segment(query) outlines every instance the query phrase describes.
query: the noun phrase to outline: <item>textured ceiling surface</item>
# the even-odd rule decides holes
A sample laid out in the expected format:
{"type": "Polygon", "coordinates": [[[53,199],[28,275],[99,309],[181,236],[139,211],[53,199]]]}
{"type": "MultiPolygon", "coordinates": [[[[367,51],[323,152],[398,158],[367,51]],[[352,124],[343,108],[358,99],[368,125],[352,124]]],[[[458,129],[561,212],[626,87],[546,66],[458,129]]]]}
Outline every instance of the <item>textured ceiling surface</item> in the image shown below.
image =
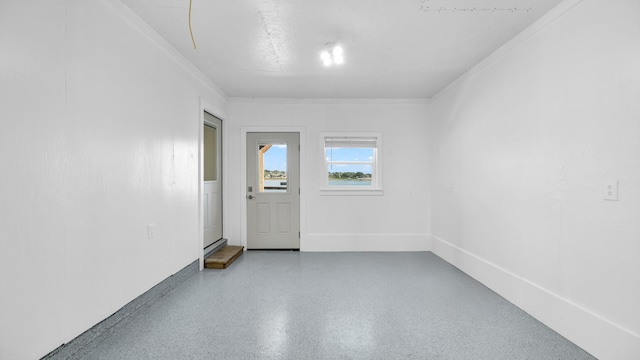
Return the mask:
{"type": "Polygon", "coordinates": [[[197,49],[193,45],[189,30],[189,0],[121,0],[231,97],[288,98],[430,98],[558,4],[561,0],[233,0],[192,0],[191,23],[197,49]],[[341,44],[345,52],[345,63],[340,66],[324,67],[318,55],[329,41],[341,44]]]}

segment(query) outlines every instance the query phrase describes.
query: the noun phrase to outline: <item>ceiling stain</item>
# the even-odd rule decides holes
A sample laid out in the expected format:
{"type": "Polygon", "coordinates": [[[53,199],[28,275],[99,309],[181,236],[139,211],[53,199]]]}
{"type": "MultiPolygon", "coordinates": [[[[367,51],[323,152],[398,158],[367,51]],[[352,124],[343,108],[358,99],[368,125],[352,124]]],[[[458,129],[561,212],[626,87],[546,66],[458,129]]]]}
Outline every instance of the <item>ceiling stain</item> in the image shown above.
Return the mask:
{"type": "Polygon", "coordinates": [[[268,24],[262,11],[258,9],[258,13],[259,13],[266,32],[277,63],[281,73],[283,71],[282,66],[278,52],[278,50],[276,46],[272,32],[268,24]]]}

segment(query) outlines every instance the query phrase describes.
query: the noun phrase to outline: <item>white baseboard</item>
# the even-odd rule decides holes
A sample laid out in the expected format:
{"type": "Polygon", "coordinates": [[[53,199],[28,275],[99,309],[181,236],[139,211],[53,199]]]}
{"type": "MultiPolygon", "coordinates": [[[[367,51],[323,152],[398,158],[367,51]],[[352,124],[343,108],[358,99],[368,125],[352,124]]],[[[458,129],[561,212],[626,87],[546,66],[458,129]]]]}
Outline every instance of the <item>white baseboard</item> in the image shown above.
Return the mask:
{"type": "Polygon", "coordinates": [[[594,356],[601,360],[640,360],[640,336],[629,330],[571,301],[480,257],[439,238],[431,236],[431,251],[435,254],[480,282],[557,332],[594,356]]]}
{"type": "Polygon", "coordinates": [[[349,234],[306,234],[301,241],[301,251],[318,252],[353,252],[357,251],[372,252],[376,251],[381,252],[405,251],[409,252],[414,251],[431,251],[430,235],[426,234],[398,233],[380,234],[369,234],[351,233],[349,234]]]}

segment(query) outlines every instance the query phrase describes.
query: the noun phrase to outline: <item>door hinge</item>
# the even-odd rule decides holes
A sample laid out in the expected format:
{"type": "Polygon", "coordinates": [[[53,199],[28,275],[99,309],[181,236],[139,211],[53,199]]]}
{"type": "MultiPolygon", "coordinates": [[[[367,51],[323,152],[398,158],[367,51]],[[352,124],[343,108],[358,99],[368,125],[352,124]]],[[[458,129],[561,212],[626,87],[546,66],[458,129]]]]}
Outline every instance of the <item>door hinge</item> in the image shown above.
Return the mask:
{"type": "Polygon", "coordinates": [[[300,240],[301,234],[299,231],[298,237],[300,240]]]}
{"type": "Polygon", "coordinates": [[[300,151],[301,147],[300,143],[298,146],[298,150],[300,151]]]}

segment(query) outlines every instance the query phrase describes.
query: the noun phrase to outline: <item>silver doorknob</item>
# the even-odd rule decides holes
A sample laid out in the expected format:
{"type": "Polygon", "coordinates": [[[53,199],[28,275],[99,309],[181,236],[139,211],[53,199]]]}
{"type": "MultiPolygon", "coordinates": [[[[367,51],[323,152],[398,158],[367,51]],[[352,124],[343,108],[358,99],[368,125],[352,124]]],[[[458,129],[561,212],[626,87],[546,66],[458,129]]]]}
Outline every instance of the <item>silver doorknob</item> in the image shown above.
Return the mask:
{"type": "Polygon", "coordinates": [[[248,195],[247,198],[248,199],[250,200],[254,198],[253,195],[248,195]]]}

